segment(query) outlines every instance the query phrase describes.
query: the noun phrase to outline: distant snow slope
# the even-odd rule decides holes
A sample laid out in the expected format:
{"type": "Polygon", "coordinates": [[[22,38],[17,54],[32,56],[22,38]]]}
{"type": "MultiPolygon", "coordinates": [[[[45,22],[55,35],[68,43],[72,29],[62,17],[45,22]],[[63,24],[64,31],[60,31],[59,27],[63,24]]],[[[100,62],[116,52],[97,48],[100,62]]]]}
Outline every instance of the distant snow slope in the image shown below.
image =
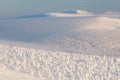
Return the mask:
{"type": "Polygon", "coordinates": [[[78,52],[76,53],[82,52],[87,54],[91,54],[96,53],[102,55],[104,54],[105,55],[120,56],[120,38],[120,21],[119,19],[103,17],[96,17],[98,18],[93,18],[87,21],[85,22],[87,23],[82,23],[82,21],[79,23],[77,22],[78,20],[71,25],[73,26],[74,24],[74,28],[72,27],[69,31],[63,32],[58,34],[50,35],[47,37],[33,41],[33,43],[35,43],[40,44],[41,48],[47,49],[50,50],[58,51],[69,52],[69,53],[74,52],[78,52]]]}
{"type": "Polygon", "coordinates": [[[56,17],[74,17],[87,16],[94,16],[94,14],[90,12],[88,12],[84,10],[77,10],[73,9],[73,10],[63,13],[50,13],[46,14],[49,16],[56,17]]]}
{"type": "Polygon", "coordinates": [[[28,15],[24,16],[16,17],[16,19],[23,19],[30,18],[28,19],[33,18],[40,18],[53,17],[76,17],[89,16],[94,16],[96,14],[83,10],[78,10],[74,9],[66,12],[58,13],[57,12],[51,13],[40,14],[34,15],[28,15]]]}
{"type": "Polygon", "coordinates": [[[68,32],[72,32],[84,30],[108,30],[119,29],[120,25],[120,19],[118,18],[102,17],[90,17],[86,16],[88,17],[61,17],[57,18],[59,17],[46,18],[28,19],[29,18],[25,19],[21,19],[5,20],[0,20],[0,39],[6,39],[11,40],[24,41],[29,42],[27,41],[32,41],[45,37],[50,36],[56,34],[68,32]]]}
{"type": "Polygon", "coordinates": [[[29,16],[25,16],[17,18],[8,19],[0,20],[0,80],[8,80],[8,78],[10,78],[9,80],[39,80],[37,79],[44,80],[119,80],[120,78],[120,23],[120,17],[116,16],[115,17],[115,13],[112,13],[112,15],[95,15],[92,13],[86,11],[76,10],[66,12],[62,13],[52,13],[37,15],[29,16]]]}
{"type": "Polygon", "coordinates": [[[100,15],[105,16],[110,16],[119,17],[120,19],[120,12],[116,12],[118,11],[114,12],[108,11],[100,15]]]}
{"type": "Polygon", "coordinates": [[[96,31],[92,30],[94,31],[85,31],[77,32],[65,33],[57,35],[51,36],[48,37],[41,40],[38,40],[34,42],[40,44],[41,48],[48,49],[46,50],[60,51],[72,53],[73,52],[79,53],[81,52],[87,54],[96,54],[103,55],[116,56],[120,56],[120,32],[119,30],[109,31],[105,32],[107,31],[96,31]]]}

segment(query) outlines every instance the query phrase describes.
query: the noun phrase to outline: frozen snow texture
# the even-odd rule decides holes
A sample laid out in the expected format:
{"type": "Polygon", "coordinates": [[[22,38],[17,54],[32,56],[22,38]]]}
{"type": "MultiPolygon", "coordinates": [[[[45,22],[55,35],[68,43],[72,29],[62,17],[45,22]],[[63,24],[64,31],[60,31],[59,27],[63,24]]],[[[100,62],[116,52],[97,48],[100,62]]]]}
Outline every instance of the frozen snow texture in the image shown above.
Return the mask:
{"type": "Polygon", "coordinates": [[[30,74],[44,80],[119,80],[120,78],[120,58],[118,57],[111,57],[103,55],[104,56],[95,55],[97,54],[91,55],[87,55],[83,53],[72,53],[58,52],[46,51],[37,49],[21,47],[17,46],[13,46],[0,44],[0,64],[1,64],[8,68],[16,71],[30,74]]]}

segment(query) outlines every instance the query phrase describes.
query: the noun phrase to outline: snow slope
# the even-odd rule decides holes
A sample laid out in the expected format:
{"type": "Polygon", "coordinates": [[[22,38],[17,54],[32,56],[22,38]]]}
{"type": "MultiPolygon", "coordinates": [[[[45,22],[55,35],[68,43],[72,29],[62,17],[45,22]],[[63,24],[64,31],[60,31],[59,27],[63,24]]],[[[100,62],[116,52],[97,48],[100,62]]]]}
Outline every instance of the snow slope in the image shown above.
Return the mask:
{"type": "MultiPolygon", "coordinates": [[[[0,80],[40,80],[40,79],[31,76],[23,73],[20,73],[15,71],[12,71],[7,68],[2,68],[0,67],[0,80]]],[[[42,79],[41,79],[42,80],[42,79]]]]}
{"type": "Polygon", "coordinates": [[[114,12],[112,15],[96,15],[92,13],[86,11],[76,10],[66,12],[62,13],[50,13],[43,15],[29,16],[25,16],[17,18],[0,20],[0,80],[35,80],[90,80],[119,80],[120,78],[120,44],[120,18],[118,17],[118,13],[116,17],[114,12]],[[7,75],[10,74],[12,75],[7,75]]]}
{"type": "Polygon", "coordinates": [[[56,17],[75,17],[88,16],[94,16],[94,14],[90,12],[83,10],[77,10],[73,9],[73,10],[67,12],[61,13],[50,13],[46,14],[49,16],[56,17]]]}
{"type": "MultiPolygon", "coordinates": [[[[43,48],[49,50],[57,51],[70,52],[68,53],[74,52],[78,52],[76,53],[82,52],[87,54],[91,54],[96,53],[100,55],[105,55],[120,56],[120,45],[119,47],[120,41],[120,20],[115,18],[101,17],[90,18],[87,22],[86,18],[85,20],[87,24],[83,23],[85,22],[80,19],[79,19],[75,22],[72,25],[75,28],[71,27],[72,28],[68,31],[64,31],[66,32],[59,33],[52,35],[50,35],[47,37],[33,41],[33,43],[35,43],[40,44],[41,48],[43,48]],[[78,20],[80,21],[78,22],[77,22],[78,20]]],[[[68,23],[70,24],[69,29],[72,23],[68,23]]],[[[67,24],[63,25],[66,26],[66,25],[67,24]]]]}

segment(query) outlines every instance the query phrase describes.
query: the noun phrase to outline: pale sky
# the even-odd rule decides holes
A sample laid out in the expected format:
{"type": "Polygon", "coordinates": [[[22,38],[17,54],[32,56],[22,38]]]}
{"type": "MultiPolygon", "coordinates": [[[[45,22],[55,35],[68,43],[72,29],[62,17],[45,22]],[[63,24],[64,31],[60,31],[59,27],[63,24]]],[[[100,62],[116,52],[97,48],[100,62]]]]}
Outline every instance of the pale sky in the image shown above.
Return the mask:
{"type": "Polygon", "coordinates": [[[93,12],[99,12],[114,11],[120,11],[120,0],[0,0],[0,18],[8,17],[17,16],[30,15],[43,13],[54,12],[62,12],[74,9],[78,9],[87,10],[93,12]]]}

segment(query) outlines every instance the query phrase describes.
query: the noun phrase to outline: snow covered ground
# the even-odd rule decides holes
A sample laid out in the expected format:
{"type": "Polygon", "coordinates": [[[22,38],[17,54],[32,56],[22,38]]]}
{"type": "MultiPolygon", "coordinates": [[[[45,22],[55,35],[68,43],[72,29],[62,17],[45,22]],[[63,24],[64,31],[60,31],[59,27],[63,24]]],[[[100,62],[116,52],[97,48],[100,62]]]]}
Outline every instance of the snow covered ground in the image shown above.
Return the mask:
{"type": "Polygon", "coordinates": [[[119,12],[107,12],[103,14],[95,14],[90,12],[78,10],[73,10],[68,12],[60,13],[50,13],[38,15],[30,16],[16,17],[18,18],[2,19],[0,21],[0,80],[55,80],[119,80],[120,78],[120,22],[120,16],[119,12]]]}
{"type": "MultiPolygon", "coordinates": [[[[87,55],[84,53],[72,53],[58,52],[46,51],[38,49],[29,48],[16,46],[5,45],[1,44],[0,47],[0,61],[2,66],[18,72],[26,73],[39,78],[41,80],[119,80],[120,78],[120,58],[118,57],[111,57],[103,55],[104,56],[98,56],[97,54],[91,55],[87,55]]],[[[7,72],[1,73],[1,76],[8,74],[8,77],[14,77],[15,74],[10,74],[9,70],[7,74],[7,72]]],[[[16,76],[16,78],[14,79],[20,78],[16,76]]],[[[0,79],[2,78],[4,77],[0,77],[0,79]]],[[[24,75],[23,78],[22,80],[24,79],[24,75]]],[[[19,77],[19,74],[18,75],[19,77]]],[[[20,76],[21,78],[21,75],[20,76]]],[[[25,77],[26,79],[26,76],[25,77]]]]}
{"type": "MultiPolygon", "coordinates": [[[[10,70],[8,68],[2,68],[0,67],[0,80],[40,80],[39,78],[36,78],[26,74],[10,70]]],[[[41,79],[42,80],[42,79],[41,79]]]]}

